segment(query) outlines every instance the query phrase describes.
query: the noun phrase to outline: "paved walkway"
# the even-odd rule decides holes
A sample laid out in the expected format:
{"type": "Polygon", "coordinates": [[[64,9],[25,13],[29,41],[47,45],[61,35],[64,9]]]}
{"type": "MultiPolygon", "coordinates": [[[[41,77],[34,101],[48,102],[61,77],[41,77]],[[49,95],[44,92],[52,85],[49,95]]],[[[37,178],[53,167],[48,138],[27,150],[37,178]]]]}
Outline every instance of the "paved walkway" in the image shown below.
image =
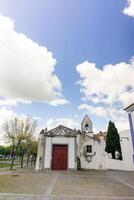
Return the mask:
{"type": "MultiPolygon", "coordinates": [[[[33,193],[24,193],[23,190],[24,186],[22,184],[21,193],[15,194],[15,190],[13,188],[11,193],[0,193],[0,200],[57,200],[134,200],[134,172],[111,171],[98,171],[93,170],[89,171],[69,172],[59,172],[37,173],[31,172],[24,173],[26,174],[21,173],[20,178],[21,180],[21,174],[24,179],[24,175],[28,180],[28,177],[35,176],[36,180],[42,178],[42,182],[39,180],[35,187],[33,184],[33,193]]],[[[0,175],[3,176],[5,175],[0,175]]]]}

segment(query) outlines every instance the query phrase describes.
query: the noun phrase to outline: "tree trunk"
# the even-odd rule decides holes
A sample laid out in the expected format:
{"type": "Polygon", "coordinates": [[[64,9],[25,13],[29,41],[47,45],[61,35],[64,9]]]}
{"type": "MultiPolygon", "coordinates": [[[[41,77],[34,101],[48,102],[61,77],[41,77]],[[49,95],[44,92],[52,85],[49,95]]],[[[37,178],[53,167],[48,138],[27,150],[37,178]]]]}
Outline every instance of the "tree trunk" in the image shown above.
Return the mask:
{"type": "Polygon", "coordinates": [[[11,151],[11,156],[12,158],[15,148],[14,139],[13,142],[13,143],[11,151]]]}
{"type": "Polygon", "coordinates": [[[36,157],[35,155],[34,162],[34,166],[36,163],[36,157]]]}
{"type": "Polygon", "coordinates": [[[14,149],[11,163],[10,170],[14,169],[13,168],[14,160],[15,160],[15,156],[19,146],[20,142],[19,141],[16,147],[16,149],[14,149]]]}
{"type": "Polygon", "coordinates": [[[23,161],[24,153],[22,151],[21,160],[21,168],[23,168],[23,161]]]}
{"type": "Polygon", "coordinates": [[[27,160],[27,168],[29,164],[30,155],[28,155],[27,160]]]}
{"type": "Polygon", "coordinates": [[[12,159],[10,169],[11,171],[13,168],[14,161],[15,159],[15,152],[12,157],[12,159]]]}
{"type": "Polygon", "coordinates": [[[12,161],[13,159],[15,148],[14,141],[13,144],[12,148],[10,152],[10,156],[9,159],[10,157],[12,161]]]}

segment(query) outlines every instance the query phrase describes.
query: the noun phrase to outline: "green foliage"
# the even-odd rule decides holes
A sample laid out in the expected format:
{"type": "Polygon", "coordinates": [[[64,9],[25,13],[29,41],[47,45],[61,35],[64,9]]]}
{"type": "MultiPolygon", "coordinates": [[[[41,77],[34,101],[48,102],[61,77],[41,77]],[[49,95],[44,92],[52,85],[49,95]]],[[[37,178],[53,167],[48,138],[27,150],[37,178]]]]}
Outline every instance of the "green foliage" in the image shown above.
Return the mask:
{"type": "Polygon", "coordinates": [[[5,155],[5,147],[4,146],[0,146],[0,155],[5,155]]]}
{"type": "Polygon", "coordinates": [[[18,150],[19,154],[20,152],[21,162],[21,169],[23,166],[23,159],[25,155],[27,158],[27,165],[28,167],[30,156],[32,159],[33,157],[35,161],[36,160],[37,150],[38,143],[33,136],[29,137],[24,141],[26,142],[22,142],[19,147],[18,150]]]}
{"type": "Polygon", "coordinates": [[[0,155],[3,155],[5,157],[8,155],[10,155],[12,150],[12,146],[0,146],[0,155]]]}
{"type": "Polygon", "coordinates": [[[120,160],[122,156],[121,155],[121,151],[120,140],[120,136],[119,136],[117,128],[116,128],[114,123],[110,121],[109,123],[107,132],[106,145],[105,151],[108,153],[111,153],[112,154],[112,158],[115,159],[115,151],[118,151],[120,154],[120,160]]]}
{"type": "Polygon", "coordinates": [[[38,144],[37,140],[34,138],[32,137],[28,139],[26,145],[26,151],[27,155],[30,155],[28,156],[33,155],[36,157],[37,153],[37,151],[38,144]]]}

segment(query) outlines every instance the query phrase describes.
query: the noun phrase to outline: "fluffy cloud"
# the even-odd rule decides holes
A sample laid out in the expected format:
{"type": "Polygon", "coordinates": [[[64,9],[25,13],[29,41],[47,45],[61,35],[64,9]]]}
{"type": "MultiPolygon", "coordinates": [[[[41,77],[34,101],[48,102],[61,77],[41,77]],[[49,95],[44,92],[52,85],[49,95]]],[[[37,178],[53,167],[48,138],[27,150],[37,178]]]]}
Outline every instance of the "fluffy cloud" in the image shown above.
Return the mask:
{"type": "Polygon", "coordinates": [[[125,113],[126,112],[121,109],[117,109],[113,107],[112,108],[108,107],[98,106],[93,106],[86,104],[82,104],[77,108],[81,110],[86,110],[90,113],[99,117],[103,117],[114,120],[115,121],[126,121],[127,117],[125,113]]]}
{"type": "Polygon", "coordinates": [[[134,17],[134,0],[127,0],[128,5],[127,6],[123,11],[123,13],[129,16],[130,16],[134,17]]]}
{"type": "Polygon", "coordinates": [[[54,128],[59,125],[63,125],[73,129],[76,128],[76,129],[80,128],[79,125],[79,123],[77,121],[70,118],[59,118],[55,119],[51,118],[47,120],[45,126],[46,127],[47,127],[49,131],[50,129],[54,128]]]}
{"type": "Polygon", "coordinates": [[[19,99],[21,100],[17,99],[0,99],[0,106],[14,106],[18,105],[18,101],[20,103],[30,104],[32,102],[30,101],[26,101],[19,99]]]}
{"type": "Polygon", "coordinates": [[[103,69],[100,69],[96,67],[95,63],[91,63],[86,61],[83,63],[76,66],[76,70],[80,75],[80,79],[79,83],[81,87],[81,91],[84,95],[83,99],[90,101],[87,103],[79,105],[78,109],[85,110],[86,110],[91,114],[101,117],[103,117],[108,120],[113,120],[119,130],[127,129],[129,128],[128,123],[127,115],[123,109],[124,107],[129,105],[129,104],[134,102],[134,58],[133,58],[128,62],[130,63],[121,62],[123,63],[118,63],[114,65],[110,64],[103,67],[103,69]]]}
{"type": "MultiPolygon", "coordinates": [[[[75,115],[74,114],[74,119],[73,119],[69,117],[65,118],[61,118],[55,119],[51,118],[46,121],[45,128],[46,126],[48,130],[49,130],[58,126],[58,125],[62,125],[68,127],[72,129],[77,129],[75,130],[79,129],[80,131],[81,127],[81,122],[76,118],[79,116],[75,115]]],[[[94,134],[98,133],[99,131],[100,130],[96,130],[93,126],[93,130],[94,134]]]]}
{"type": "MultiPolygon", "coordinates": [[[[129,129],[129,125],[126,113],[121,109],[112,108],[106,107],[105,108],[102,106],[93,106],[86,104],[81,104],[78,108],[78,109],[83,110],[85,110],[91,114],[92,114],[99,117],[105,117],[105,120],[106,118],[108,123],[109,120],[113,120],[118,130],[120,131],[124,130],[129,129]]],[[[104,131],[107,130],[107,126],[106,128],[105,126],[104,131]]]]}
{"type": "Polygon", "coordinates": [[[8,108],[4,107],[2,108],[0,108],[0,145],[4,144],[4,140],[3,135],[1,128],[2,128],[2,124],[7,120],[8,120],[13,117],[16,117],[17,116],[16,113],[12,112],[14,111],[8,108]]]}
{"type": "Polygon", "coordinates": [[[15,114],[14,111],[8,108],[4,107],[2,108],[0,108],[0,127],[2,125],[4,121],[8,120],[12,117],[13,117],[17,116],[16,112],[15,114]]]}
{"type": "Polygon", "coordinates": [[[46,47],[41,46],[37,43],[33,41],[25,35],[21,33],[16,32],[14,26],[14,22],[10,18],[0,15],[0,96],[7,98],[12,99],[12,101],[21,101],[28,102],[33,101],[46,102],[55,105],[68,103],[63,97],[61,93],[62,88],[61,83],[58,77],[54,73],[56,61],[53,57],[52,52],[49,52],[46,47]]]}
{"type": "Polygon", "coordinates": [[[121,106],[126,106],[134,101],[134,97],[133,99],[134,93],[134,58],[132,58],[129,63],[119,63],[114,65],[110,64],[109,65],[105,65],[102,70],[97,68],[95,64],[86,61],[83,63],[76,66],[77,71],[80,75],[81,79],[79,83],[81,86],[81,90],[84,94],[84,98],[85,98],[95,103],[103,103],[111,105],[115,103],[120,103],[123,105],[121,106]]]}
{"type": "Polygon", "coordinates": [[[60,105],[69,104],[69,102],[65,99],[57,99],[52,101],[48,104],[55,106],[60,105]]]}

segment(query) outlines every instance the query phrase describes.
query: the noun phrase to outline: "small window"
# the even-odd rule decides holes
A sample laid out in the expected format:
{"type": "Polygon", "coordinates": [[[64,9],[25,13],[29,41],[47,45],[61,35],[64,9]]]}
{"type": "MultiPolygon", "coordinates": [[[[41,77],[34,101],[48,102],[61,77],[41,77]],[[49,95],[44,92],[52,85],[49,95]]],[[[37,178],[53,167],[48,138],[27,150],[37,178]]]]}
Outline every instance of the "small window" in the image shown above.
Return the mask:
{"type": "Polygon", "coordinates": [[[92,145],[88,145],[86,146],[87,148],[87,153],[92,153],[92,145]]]}
{"type": "Polygon", "coordinates": [[[89,126],[89,124],[85,124],[85,127],[88,128],[89,126]]]}

